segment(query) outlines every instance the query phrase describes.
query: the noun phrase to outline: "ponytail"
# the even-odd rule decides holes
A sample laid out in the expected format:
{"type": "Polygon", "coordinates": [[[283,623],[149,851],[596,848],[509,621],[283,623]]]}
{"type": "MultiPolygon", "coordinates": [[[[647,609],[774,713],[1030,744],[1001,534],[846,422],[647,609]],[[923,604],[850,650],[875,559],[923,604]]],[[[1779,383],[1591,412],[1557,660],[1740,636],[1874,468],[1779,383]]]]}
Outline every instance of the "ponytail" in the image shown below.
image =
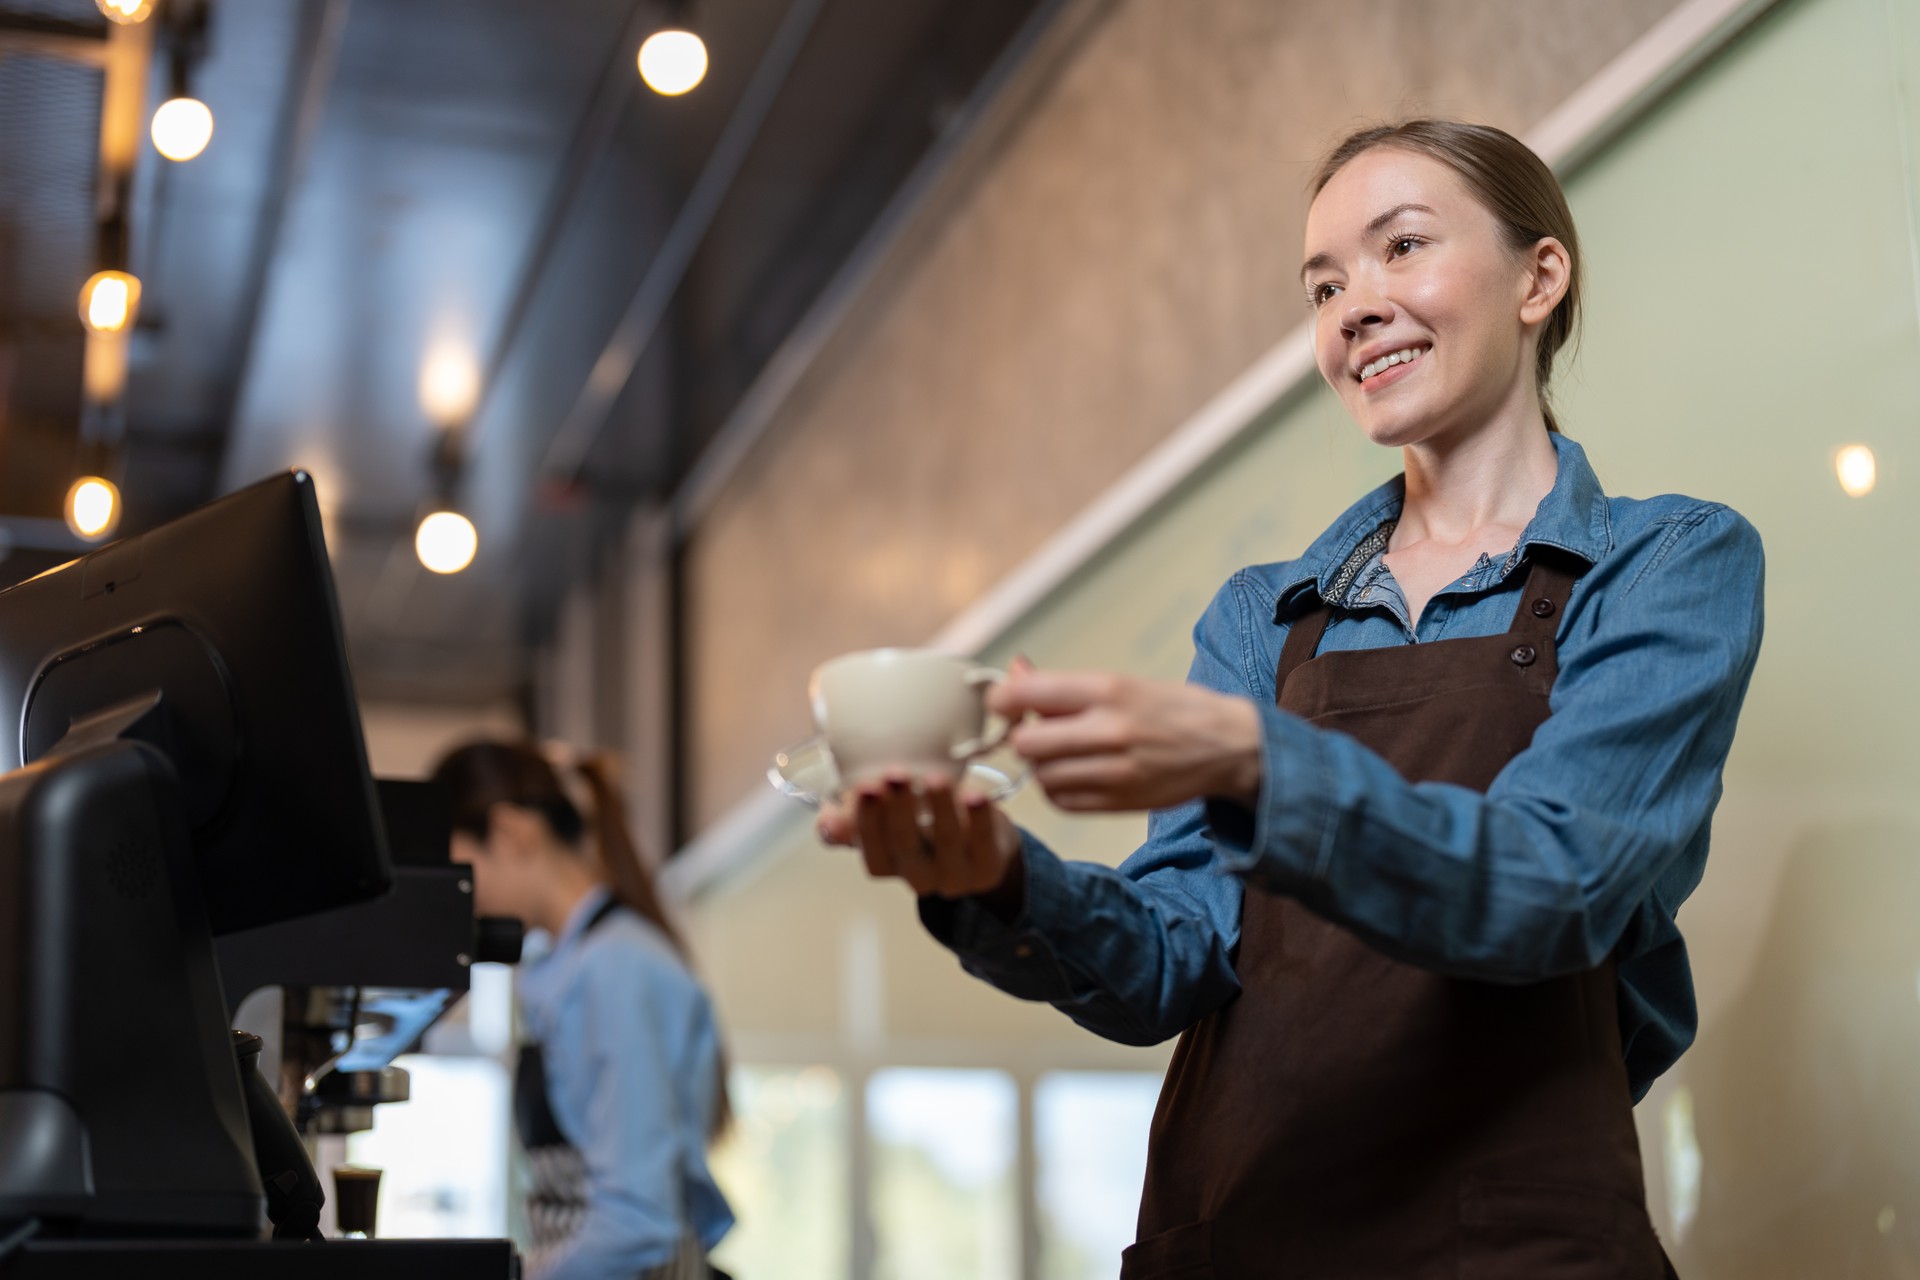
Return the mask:
{"type": "MultiPolygon", "coordinates": [[[[684,960],[692,963],[686,944],[661,905],[652,868],[644,858],[632,835],[625,802],[606,755],[585,755],[573,761],[573,767],[590,793],[595,841],[611,893],[616,900],[657,927],[684,960]]],[[[716,1030],[716,1109],[707,1135],[710,1141],[719,1139],[731,1125],[733,1116],[728,1089],[729,1058],[716,1030]]]]}
{"type": "Polygon", "coordinates": [[[594,839],[612,897],[660,930],[683,959],[689,957],[686,944],[660,903],[651,867],[644,860],[631,834],[625,802],[605,756],[591,755],[578,758],[571,766],[585,784],[591,800],[590,815],[594,839]]]}

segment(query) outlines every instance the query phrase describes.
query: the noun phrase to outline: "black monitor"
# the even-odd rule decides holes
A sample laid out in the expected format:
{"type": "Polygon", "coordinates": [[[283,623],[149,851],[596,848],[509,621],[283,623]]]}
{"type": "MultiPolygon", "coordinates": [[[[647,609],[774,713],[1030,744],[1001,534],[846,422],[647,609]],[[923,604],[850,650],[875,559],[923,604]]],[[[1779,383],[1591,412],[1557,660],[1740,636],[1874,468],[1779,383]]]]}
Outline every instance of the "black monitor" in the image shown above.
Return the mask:
{"type": "Polygon", "coordinates": [[[388,889],[392,870],[369,769],[312,477],[296,470],[264,480],[145,534],[133,536],[0,592],[0,774],[35,762],[87,717],[106,714],[140,722],[127,733],[161,749],[178,774],[210,928],[218,935],[370,899],[388,889]]]}
{"type": "Polygon", "coordinates": [[[295,1161],[261,1170],[256,1161],[300,1147],[261,1141],[279,1109],[230,1030],[211,937],[376,898],[391,884],[390,856],[367,762],[312,480],[296,471],[278,476],[0,592],[0,1222],[36,1220],[50,1233],[255,1236],[280,1195],[275,1230],[309,1235],[320,1204],[295,1161]],[[248,1086],[265,1104],[248,1107],[248,1086]]]}

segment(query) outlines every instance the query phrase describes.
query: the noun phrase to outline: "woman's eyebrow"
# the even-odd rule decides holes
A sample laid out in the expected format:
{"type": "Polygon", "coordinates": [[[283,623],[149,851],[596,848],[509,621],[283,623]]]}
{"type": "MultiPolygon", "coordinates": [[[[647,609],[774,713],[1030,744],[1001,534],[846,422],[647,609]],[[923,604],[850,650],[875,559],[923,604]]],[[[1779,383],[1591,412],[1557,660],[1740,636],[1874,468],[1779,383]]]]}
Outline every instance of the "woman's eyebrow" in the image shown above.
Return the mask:
{"type": "MultiPolygon", "coordinates": [[[[1436,211],[1420,203],[1407,202],[1395,206],[1372,219],[1365,228],[1364,235],[1370,237],[1404,214],[1416,212],[1437,216],[1436,211]]],[[[1307,259],[1301,269],[1300,275],[1303,282],[1309,274],[1316,270],[1333,264],[1334,256],[1327,252],[1321,252],[1307,259]]]]}
{"type": "Polygon", "coordinates": [[[1418,203],[1407,202],[1397,205],[1379,215],[1367,224],[1365,234],[1371,236],[1376,233],[1401,216],[1410,212],[1418,212],[1438,216],[1432,208],[1418,203]]]}

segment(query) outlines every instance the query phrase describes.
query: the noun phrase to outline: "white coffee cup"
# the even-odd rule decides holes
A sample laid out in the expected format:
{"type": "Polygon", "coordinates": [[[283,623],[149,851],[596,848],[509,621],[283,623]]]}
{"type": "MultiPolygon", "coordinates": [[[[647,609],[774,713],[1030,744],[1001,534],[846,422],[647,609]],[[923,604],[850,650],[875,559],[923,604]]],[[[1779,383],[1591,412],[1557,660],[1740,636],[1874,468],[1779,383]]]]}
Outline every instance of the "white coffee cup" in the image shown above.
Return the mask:
{"type": "Polygon", "coordinates": [[[815,668],[808,685],[814,720],[830,751],[841,782],[849,787],[902,769],[917,779],[935,773],[958,776],[971,760],[1003,745],[1012,725],[988,713],[985,703],[987,689],[1006,678],[1005,673],[957,656],[923,649],[885,648],[844,654],[815,668]]]}

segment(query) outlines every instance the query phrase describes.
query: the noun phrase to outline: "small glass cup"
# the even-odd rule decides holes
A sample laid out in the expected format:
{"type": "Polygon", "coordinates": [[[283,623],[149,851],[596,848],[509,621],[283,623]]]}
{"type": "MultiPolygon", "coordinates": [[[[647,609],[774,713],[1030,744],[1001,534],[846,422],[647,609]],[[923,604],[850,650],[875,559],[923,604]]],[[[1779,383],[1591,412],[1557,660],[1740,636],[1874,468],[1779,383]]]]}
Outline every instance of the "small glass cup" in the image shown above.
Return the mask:
{"type": "Polygon", "coordinates": [[[342,1164],[332,1170],[335,1195],[336,1225],[342,1239],[373,1239],[376,1235],[377,1202],[382,1169],[342,1164]]]}

